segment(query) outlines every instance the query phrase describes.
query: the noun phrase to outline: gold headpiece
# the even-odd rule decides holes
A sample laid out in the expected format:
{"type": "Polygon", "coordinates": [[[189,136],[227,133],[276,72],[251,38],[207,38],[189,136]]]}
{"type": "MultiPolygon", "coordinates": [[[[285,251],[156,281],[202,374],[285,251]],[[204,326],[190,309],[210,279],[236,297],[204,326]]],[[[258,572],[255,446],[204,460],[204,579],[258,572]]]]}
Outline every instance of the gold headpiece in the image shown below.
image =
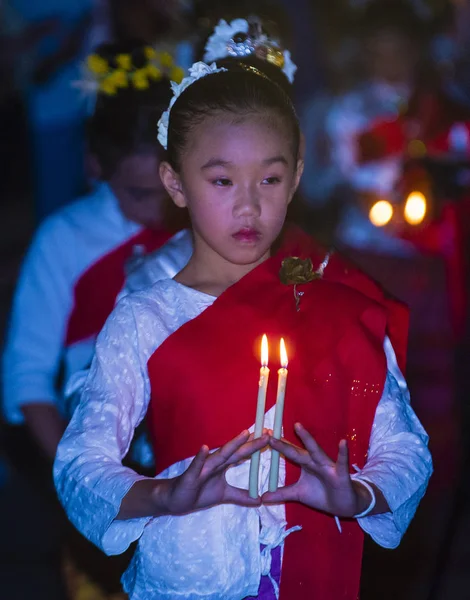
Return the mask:
{"type": "Polygon", "coordinates": [[[229,57],[237,57],[241,58],[253,55],[274,65],[281,69],[292,84],[297,66],[292,62],[289,50],[282,49],[277,41],[269,37],[263,32],[262,23],[258,18],[252,17],[248,19],[236,19],[228,23],[224,20],[220,21],[209,38],[205,47],[204,61],[208,63],[229,57]]]}

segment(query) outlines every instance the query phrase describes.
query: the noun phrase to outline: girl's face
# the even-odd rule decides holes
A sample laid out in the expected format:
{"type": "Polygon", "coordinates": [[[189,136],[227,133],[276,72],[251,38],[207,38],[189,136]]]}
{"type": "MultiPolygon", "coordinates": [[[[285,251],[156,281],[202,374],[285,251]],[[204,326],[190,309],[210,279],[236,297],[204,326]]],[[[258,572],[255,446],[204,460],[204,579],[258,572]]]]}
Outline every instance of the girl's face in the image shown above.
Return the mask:
{"type": "Polygon", "coordinates": [[[168,196],[159,176],[160,159],[155,152],[146,152],[129,155],[122,160],[108,182],[118,200],[120,209],[127,219],[152,229],[156,229],[162,226],[164,207],[168,196]]]}
{"type": "Polygon", "coordinates": [[[162,164],[161,174],[168,191],[177,205],[189,209],[195,240],[195,250],[214,252],[227,262],[237,265],[254,265],[268,256],[272,244],[279,234],[283,226],[288,206],[297,187],[303,166],[293,155],[292,142],[286,127],[272,116],[257,114],[236,118],[232,115],[222,114],[207,118],[191,131],[182,157],[180,174],[176,174],[167,162],[162,164]]]}

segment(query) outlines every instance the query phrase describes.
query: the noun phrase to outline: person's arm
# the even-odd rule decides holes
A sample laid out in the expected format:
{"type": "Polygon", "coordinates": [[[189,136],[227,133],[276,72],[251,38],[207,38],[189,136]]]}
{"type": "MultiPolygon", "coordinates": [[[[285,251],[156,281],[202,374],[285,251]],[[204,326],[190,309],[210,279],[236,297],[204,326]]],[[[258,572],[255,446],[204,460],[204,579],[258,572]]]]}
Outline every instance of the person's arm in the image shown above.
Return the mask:
{"type": "Polygon", "coordinates": [[[56,407],[48,403],[43,403],[37,402],[33,404],[25,405],[22,410],[26,423],[34,438],[47,457],[53,462],[59,442],[62,437],[66,427],[65,419],[61,415],[56,407]]]}
{"type": "MultiPolygon", "coordinates": [[[[78,405],[59,445],[53,469],[54,480],[59,499],[64,507],[69,518],[79,531],[107,554],[118,554],[124,552],[132,542],[138,539],[151,516],[123,521],[116,521],[123,498],[136,483],[147,479],[122,465],[122,460],[127,453],[135,430],[145,416],[150,395],[150,385],[146,370],[146,363],[155,348],[140,346],[140,338],[132,305],[126,297],[115,307],[98,337],[93,360],[78,405]]],[[[157,346],[162,335],[155,323],[148,319],[149,327],[143,340],[144,344],[154,339],[157,346]]]]}
{"type": "Polygon", "coordinates": [[[295,501],[338,517],[357,518],[360,525],[380,545],[390,548],[396,547],[407,528],[426,489],[432,470],[432,461],[427,445],[428,437],[409,404],[409,396],[404,378],[399,371],[390,341],[386,338],[384,345],[387,358],[388,370],[383,394],[377,408],[372,430],[367,461],[363,469],[351,476],[346,440],[340,441],[337,459],[327,455],[300,423],[296,424],[295,429],[304,447],[299,447],[284,440],[270,439],[270,445],[302,468],[300,477],[295,483],[263,495],[263,501],[270,503],[295,501]]]}
{"type": "Polygon", "coordinates": [[[61,221],[54,218],[45,222],[36,235],[23,264],[14,297],[7,339],[3,355],[2,374],[4,411],[7,421],[14,424],[26,423],[42,449],[53,460],[59,439],[65,428],[65,424],[58,410],[55,383],[62,351],[63,340],[68,316],[72,303],[73,274],[69,262],[67,250],[60,241],[64,238],[61,221]]]}
{"type": "Polygon", "coordinates": [[[73,524],[89,539],[108,554],[117,554],[126,550],[131,543],[140,537],[145,526],[151,518],[171,514],[183,514],[222,503],[234,503],[250,506],[259,506],[259,499],[249,499],[248,491],[230,486],[225,479],[225,470],[267,444],[267,436],[249,442],[249,432],[243,432],[220,449],[211,453],[205,445],[181,476],[170,479],[155,479],[142,476],[122,465],[122,459],[127,453],[135,430],[145,416],[150,396],[150,384],[147,372],[147,361],[166,336],[165,327],[158,325],[158,317],[142,300],[135,297],[122,299],[115,308],[98,338],[94,357],[80,402],[60,443],[54,465],[54,479],[59,498],[73,524]]]}
{"type": "Polygon", "coordinates": [[[360,526],[380,545],[387,548],[394,548],[398,546],[411,521],[426,490],[432,471],[432,458],[428,448],[428,436],[410,405],[409,393],[405,380],[398,367],[390,340],[386,338],[384,345],[387,357],[388,371],[384,392],[377,408],[371,435],[368,457],[365,467],[352,478],[364,480],[378,489],[386,500],[390,510],[387,514],[377,515],[373,513],[357,520],[360,526]]]}

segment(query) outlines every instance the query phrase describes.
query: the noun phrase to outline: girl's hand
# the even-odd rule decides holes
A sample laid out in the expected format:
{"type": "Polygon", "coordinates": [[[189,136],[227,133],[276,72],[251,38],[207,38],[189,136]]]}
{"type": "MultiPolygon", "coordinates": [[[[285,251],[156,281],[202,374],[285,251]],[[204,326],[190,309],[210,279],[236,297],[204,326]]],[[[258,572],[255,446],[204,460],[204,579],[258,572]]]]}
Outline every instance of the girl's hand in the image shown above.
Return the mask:
{"type": "Polygon", "coordinates": [[[371,499],[370,495],[363,486],[352,481],[349,474],[348,448],[346,440],[340,440],[337,462],[331,460],[302,425],[297,422],[295,430],[306,449],[295,446],[285,440],[278,440],[271,438],[269,442],[273,449],[277,450],[289,460],[301,466],[301,475],[296,483],[279,489],[275,492],[266,492],[262,497],[263,503],[278,503],[290,501],[300,502],[314,509],[326,512],[339,517],[352,517],[366,509],[371,499]]]}
{"type": "Polygon", "coordinates": [[[180,476],[173,479],[163,480],[154,480],[161,483],[155,487],[154,494],[158,515],[169,514],[178,515],[204,509],[219,504],[228,503],[246,506],[259,506],[261,502],[260,498],[254,499],[250,498],[248,491],[229,485],[226,480],[225,475],[228,468],[248,458],[255,452],[267,446],[269,437],[266,433],[259,438],[251,441],[249,431],[244,431],[235,438],[211,454],[207,446],[202,447],[186,471],[180,476]]]}

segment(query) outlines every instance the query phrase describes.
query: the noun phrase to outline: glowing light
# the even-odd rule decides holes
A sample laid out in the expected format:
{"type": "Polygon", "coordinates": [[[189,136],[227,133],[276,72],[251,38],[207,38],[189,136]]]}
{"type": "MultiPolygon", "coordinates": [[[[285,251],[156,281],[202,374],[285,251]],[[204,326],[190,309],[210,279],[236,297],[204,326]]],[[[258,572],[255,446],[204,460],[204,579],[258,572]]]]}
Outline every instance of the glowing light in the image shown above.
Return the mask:
{"type": "Polygon", "coordinates": [[[369,212],[369,218],[373,225],[377,227],[382,227],[388,224],[392,218],[393,214],[393,208],[390,202],[384,200],[380,200],[375,203],[371,208],[369,212]]]}
{"type": "Polygon", "coordinates": [[[404,217],[408,224],[413,225],[418,225],[422,223],[426,215],[427,209],[427,204],[425,196],[420,192],[415,191],[415,192],[410,193],[406,201],[404,211],[404,217]]]}
{"type": "Polygon", "coordinates": [[[286,369],[288,365],[288,358],[285,343],[284,338],[281,338],[280,343],[280,359],[281,365],[283,369],[286,369]]]}
{"type": "Polygon", "coordinates": [[[262,338],[261,347],[261,364],[264,368],[268,366],[268,340],[266,334],[264,334],[262,338]]]}

